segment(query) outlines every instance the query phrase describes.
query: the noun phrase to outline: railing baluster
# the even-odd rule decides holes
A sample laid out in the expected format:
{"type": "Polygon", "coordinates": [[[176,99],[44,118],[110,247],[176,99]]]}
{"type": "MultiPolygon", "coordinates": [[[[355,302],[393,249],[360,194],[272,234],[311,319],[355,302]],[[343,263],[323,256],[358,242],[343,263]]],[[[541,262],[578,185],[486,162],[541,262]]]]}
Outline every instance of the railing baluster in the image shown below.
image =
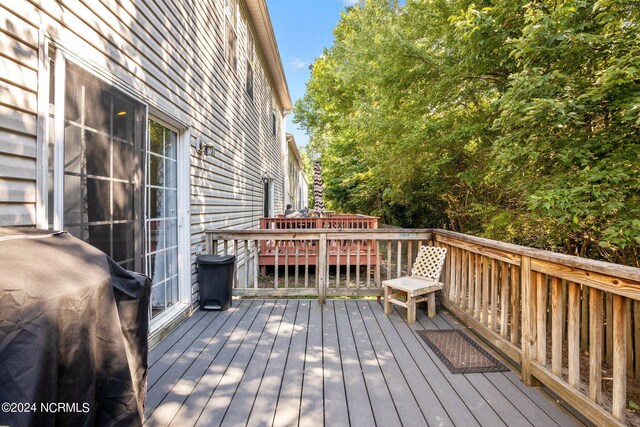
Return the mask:
{"type": "Polygon", "coordinates": [[[279,286],[279,241],[275,239],[274,243],[275,249],[274,274],[274,287],[277,289],[279,286]]]}
{"type": "Polygon", "coordinates": [[[258,287],[258,279],[259,259],[258,248],[259,248],[258,244],[259,244],[257,240],[255,240],[254,243],[254,252],[253,250],[254,264],[253,276],[254,282],[254,288],[257,289],[258,287]]]}
{"type": "Polygon", "coordinates": [[[397,277],[401,277],[402,273],[401,269],[402,261],[402,241],[398,239],[397,244],[397,277]]]}
{"type": "Polygon", "coordinates": [[[490,282],[489,277],[489,258],[483,255],[482,260],[482,322],[487,326],[489,326],[488,310],[489,306],[489,286],[490,282]]]}
{"type": "Polygon", "coordinates": [[[469,251],[468,256],[468,262],[467,266],[468,274],[468,305],[467,310],[470,316],[474,317],[475,301],[475,261],[475,253],[469,251]]]}
{"type": "Polygon", "coordinates": [[[589,329],[589,309],[588,305],[589,297],[588,295],[589,289],[587,286],[582,286],[581,293],[581,331],[580,346],[582,351],[586,351],[588,347],[589,329]]]}
{"type": "Polygon", "coordinates": [[[376,248],[376,255],[375,276],[375,284],[376,288],[380,288],[381,286],[381,264],[380,243],[377,239],[375,242],[376,248]]]}
{"type": "Polygon", "coordinates": [[[248,240],[244,240],[244,272],[244,288],[248,288],[249,286],[249,253],[248,240]]]}
{"type": "Polygon", "coordinates": [[[580,285],[570,282],[568,288],[569,288],[568,311],[568,330],[567,334],[568,358],[568,382],[576,390],[580,390],[580,374],[579,370],[580,360],[580,349],[579,345],[580,325],[580,285]]]}
{"type": "Polygon", "coordinates": [[[546,367],[546,347],[547,325],[547,319],[546,315],[547,311],[547,295],[548,293],[546,276],[538,272],[536,274],[536,296],[537,300],[536,302],[537,312],[536,316],[537,334],[537,349],[536,354],[538,363],[546,367]]]}
{"type": "Polygon", "coordinates": [[[501,289],[500,294],[501,300],[500,304],[501,318],[501,322],[500,330],[501,334],[504,338],[508,338],[508,330],[509,308],[509,286],[508,267],[507,263],[503,262],[501,267],[501,289]]]}
{"type": "Polygon", "coordinates": [[[633,346],[631,345],[632,341],[632,332],[631,305],[627,304],[625,309],[626,317],[626,338],[628,345],[626,346],[627,350],[627,374],[629,377],[633,377],[633,370],[634,366],[633,361],[633,346]]]}
{"type": "Polygon", "coordinates": [[[497,331],[497,318],[498,296],[498,273],[497,260],[492,258],[491,263],[491,320],[491,328],[494,332],[497,331]]]}
{"type": "Polygon", "coordinates": [[[613,364],[613,295],[607,292],[606,297],[605,305],[606,309],[605,314],[606,314],[605,337],[605,359],[608,364],[611,365],[613,364]]]}
{"type": "Polygon", "coordinates": [[[337,240],[336,262],[336,272],[335,287],[339,289],[340,275],[340,268],[341,264],[340,261],[340,257],[342,249],[342,244],[343,240],[339,240],[338,242],[337,240]]]}
{"type": "Polygon", "coordinates": [[[468,278],[468,267],[467,269],[468,263],[467,258],[469,254],[467,250],[462,250],[460,259],[461,275],[461,281],[460,279],[461,288],[460,299],[461,297],[460,305],[463,310],[466,310],[467,306],[467,300],[468,278]]]}
{"type": "Polygon", "coordinates": [[[634,336],[635,366],[635,377],[640,379],[640,301],[636,300],[633,302],[634,318],[633,326],[634,328],[634,336]]]}
{"type": "Polygon", "coordinates": [[[565,304],[561,281],[558,277],[552,277],[551,288],[552,320],[552,355],[551,357],[552,373],[561,378],[562,376],[562,356],[563,334],[564,325],[562,315],[563,308],[565,304]]]}
{"type": "Polygon", "coordinates": [[[369,288],[371,287],[371,283],[370,279],[371,271],[370,273],[371,267],[371,241],[367,241],[367,257],[366,278],[366,287],[369,288]]]}
{"type": "Polygon", "coordinates": [[[290,242],[286,241],[285,241],[283,246],[284,252],[285,250],[284,265],[284,273],[285,277],[284,280],[284,284],[285,288],[288,288],[289,282],[289,258],[290,242]]]}
{"type": "Polygon", "coordinates": [[[356,262],[356,288],[360,290],[360,273],[361,261],[360,257],[361,249],[361,241],[359,240],[357,241],[356,262]]]}
{"type": "Polygon", "coordinates": [[[511,343],[517,346],[519,337],[518,332],[520,324],[520,314],[521,310],[520,301],[521,284],[520,279],[520,268],[512,264],[511,269],[511,343]]]}
{"type": "Polygon", "coordinates": [[[233,279],[234,283],[233,284],[233,288],[238,288],[239,280],[239,274],[237,266],[238,266],[238,240],[233,240],[234,258],[234,268],[233,279]]]}
{"type": "Polygon", "coordinates": [[[392,247],[391,242],[389,239],[387,242],[387,280],[391,280],[391,255],[392,247]]]}
{"type": "Polygon", "coordinates": [[[326,300],[326,288],[327,256],[327,234],[323,233],[319,235],[317,254],[317,258],[318,294],[318,301],[320,304],[324,304],[326,300]]]}
{"type": "Polygon", "coordinates": [[[450,294],[451,288],[451,246],[438,242],[438,244],[447,249],[447,256],[444,260],[444,288],[442,291],[446,297],[450,297],[451,293],[450,294]]]}
{"type": "Polygon", "coordinates": [[[347,288],[351,287],[351,248],[353,244],[353,240],[350,240],[348,245],[347,247],[346,278],[346,286],[347,288]]]}
{"type": "Polygon", "coordinates": [[[294,240],[293,242],[295,250],[295,260],[294,281],[294,286],[297,287],[299,286],[299,251],[300,241],[298,240],[294,240]]]}
{"type": "Polygon", "coordinates": [[[459,279],[459,269],[458,254],[459,252],[457,247],[452,246],[451,250],[451,254],[452,260],[451,259],[452,271],[452,277],[450,297],[451,300],[459,304],[458,294],[459,284],[458,285],[459,279]]]}
{"type": "Polygon", "coordinates": [[[627,299],[618,295],[614,295],[613,298],[613,396],[612,412],[614,417],[620,421],[624,422],[626,411],[626,400],[627,376],[626,372],[627,364],[626,360],[627,356],[626,348],[628,344],[627,341],[626,328],[627,316],[626,318],[627,299]]]}
{"type": "Polygon", "coordinates": [[[308,240],[304,240],[305,252],[305,270],[304,287],[306,288],[308,287],[309,279],[309,242],[308,240]]]}
{"type": "Polygon", "coordinates": [[[407,241],[407,275],[411,275],[412,263],[413,263],[412,254],[413,241],[407,241]]]}
{"type": "Polygon", "coordinates": [[[474,316],[476,320],[480,321],[481,315],[481,297],[482,299],[481,290],[481,256],[475,253],[474,260],[474,281],[475,287],[474,310],[474,316]]]}
{"type": "MultiPolygon", "coordinates": [[[[326,242],[327,250],[327,260],[325,269],[326,279],[326,287],[328,290],[331,286],[329,272],[330,260],[331,258],[333,241],[327,235],[327,244],[326,242]]],[[[330,224],[329,228],[331,228],[336,227],[334,223],[330,222],[330,224]]]]}
{"type": "MultiPolygon", "coordinates": [[[[589,292],[589,309],[590,313],[589,320],[589,334],[590,332],[589,343],[590,347],[589,352],[590,365],[589,386],[589,398],[594,402],[598,404],[602,404],[602,354],[603,332],[603,325],[604,321],[603,316],[603,292],[598,289],[591,288],[589,292]]],[[[561,371],[555,375],[561,376],[561,371]]]]}

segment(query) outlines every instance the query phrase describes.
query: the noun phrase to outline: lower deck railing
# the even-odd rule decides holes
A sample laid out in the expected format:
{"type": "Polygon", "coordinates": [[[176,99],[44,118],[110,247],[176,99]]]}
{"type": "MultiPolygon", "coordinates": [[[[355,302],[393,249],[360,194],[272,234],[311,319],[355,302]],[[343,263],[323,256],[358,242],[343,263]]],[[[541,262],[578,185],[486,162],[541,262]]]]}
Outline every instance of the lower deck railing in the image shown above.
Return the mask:
{"type": "Polygon", "coordinates": [[[323,303],[325,296],[382,296],[381,280],[406,274],[410,269],[419,245],[434,243],[431,230],[349,230],[331,229],[327,230],[246,230],[212,231],[207,233],[207,252],[214,254],[235,254],[237,262],[234,279],[234,294],[246,296],[317,296],[323,303]]]}
{"type": "Polygon", "coordinates": [[[541,382],[597,425],[621,425],[627,416],[627,378],[640,378],[640,269],[523,247],[441,230],[434,232],[436,245],[448,248],[448,255],[444,271],[445,285],[442,302],[449,311],[520,366],[523,381],[531,386],[541,382]]]}
{"type": "Polygon", "coordinates": [[[628,414],[627,382],[640,379],[640,269],[528,248],[442,230],[408,230],[404,229],[348,230],[213,230],[206,233],[209,253],[235,254],[237,261],[234,279],[234,294],[249,296],[317,296],[321,303],[329,296],[381,296],[381,280],[409,274],[419,246],[423,244],[442,246],[448,249],[442,280],[445,284],[442,294],[442,304],[459,319],[520,367],[523,381],[531,386],[542,383],[597,425],[623,425],[628,414]],[[269,248],[286,248],[283,253],[274,254],[274,266],[267,269],[268,277],[260,273],[259,253],[262,242],[269,242],[269,248]],[[345,256],[336,248],[359,248],[358,256],[336,261],[335,256],[345,256]]]}

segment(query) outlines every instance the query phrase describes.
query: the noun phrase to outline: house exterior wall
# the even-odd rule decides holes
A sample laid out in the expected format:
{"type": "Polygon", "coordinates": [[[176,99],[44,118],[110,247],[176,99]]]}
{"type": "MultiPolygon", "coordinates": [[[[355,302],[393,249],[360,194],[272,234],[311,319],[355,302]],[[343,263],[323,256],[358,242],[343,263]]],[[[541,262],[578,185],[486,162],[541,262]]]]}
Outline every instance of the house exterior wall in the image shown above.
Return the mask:
{"type": "Polygon", "coordinates": [[[48,85],[48,73],[38,58],[46,53],[42,48],[45,39],[89,67],[97,75],[148,105],[150,115],[184,124],[190,136],[190,178],[189,237],[193,302],[197,299],[195,257],[204,247],[204,230],[214,228],[255,228],[263,212],[262,176],[266,173],[273,181],[276,212],[283,211],[286,149],[284,119],[286,104],[277,91],[258,38],[255,43],[254,99],[245,91],[247,50],[246,45],[247,29],[256,25],[247,18],[246,5],[241,1],[237,31],[237,72],[233,71],[225,59],[225,29],[224,0],[159,0],[137,1],[96,0],[91,2],[44,0],[40,1],[12,0],[0,2],[0,226],[34,226],[52,222],[43,216],[46,193],[38,203],[39,173],[44,161],[43,132],[48,100],[38,99],[38,85],[48,85]],[[214,156],[204,156],[195,150],[200,139],[214,147],[214,156]],[[276,117],[276,134],[273,133],[273,113],[276,117]]]}
{"type": "Polygon", "coordinates": [[[308,182],[306,177],[302,160],[293,135],[291,134],[286,134],[287,145],[286,158],[285,200],[285,204],[291,204],[294,209],[301,209],[308,206],[308,182]]]}
{"type": "Polygon", "coordinates": [[[299,173],[299,189],[298,187],[300,208],[309,208],[309,186],[307,178],[304,169],[300,169],[299,173]]]}

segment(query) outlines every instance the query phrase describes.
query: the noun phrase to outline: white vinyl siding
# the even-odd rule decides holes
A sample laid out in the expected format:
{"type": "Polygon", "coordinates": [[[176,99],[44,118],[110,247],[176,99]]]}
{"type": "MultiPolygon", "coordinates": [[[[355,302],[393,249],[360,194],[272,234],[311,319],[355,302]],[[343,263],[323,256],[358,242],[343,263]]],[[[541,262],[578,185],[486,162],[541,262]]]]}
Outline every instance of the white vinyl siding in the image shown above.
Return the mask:
{"type": "MultiPolygon", "coordinates": [[[[201,138],[215,147],[215,157],[197,155],[193,141],[190,151],[190,178],[191,192],[190,215],[191,281],[194,285],[196,278],[194,265],[197,247],[204,247],[204,229],[209,228],[255,228],[262,213],[262,173],[266,171],[273,180],[276,213],[282,210],[284,176],[281,125],[276,136],[272,134],[271,112],[274,99],[266,66],[257,42],[254,75],[254,101],[246,95],[245,69],[239,66],[236,74],[224,62],[224,0],[151,0],[144,2],[102,0],[86,4],[74,1],[72,8],[50,0],[43,1],[39,7],[25,0],[16,0],[0,4],[0,69],[4,72],[0,79],[0,210],[0,225],[35,225],[37,59],[38,29],[42,28],[60,47],[72,54],[116,87],[135,93],[154,109],[190,126],[192,141],[201,138]]],[[[237,45],[245,55],[246,26],[237,25],[237,45]]],[[[282,111],[277,109],[277,119],[282,123],[282,111]]]]}

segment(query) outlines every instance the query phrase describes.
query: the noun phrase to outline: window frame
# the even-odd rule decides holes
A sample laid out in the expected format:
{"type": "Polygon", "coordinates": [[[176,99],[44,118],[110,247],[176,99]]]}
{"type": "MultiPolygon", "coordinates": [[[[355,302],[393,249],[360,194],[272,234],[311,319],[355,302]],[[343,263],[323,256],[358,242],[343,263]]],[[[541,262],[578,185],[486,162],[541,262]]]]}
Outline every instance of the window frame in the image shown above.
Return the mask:
{"type": "Polygon", "coordinates": [[[277,137],[278,123],[277,116],[275,108],[274,107],[271,111],[272,119],[272,133],[274,137],[277,137]]]}
{"type": "Polygon", "coordinates": [[[256,60],[255,43],[255,39],[252,32],[251,27],[247,20],[246,29],[246,61],[245,91],[252,100],[256,99],[255,98],[255,64],[256,60]]]}
{"type": "Polygon", "coordinates": [[[224,30],[224,54],[225,62],[232,70],[235,75],[237,75],[238,69],[238,22],[239,6],[237,0],[224,0],[223,12],[225,25],[224,30]],[[233,36],[233,42],[230,41],[230,36],[233,36]]]}

